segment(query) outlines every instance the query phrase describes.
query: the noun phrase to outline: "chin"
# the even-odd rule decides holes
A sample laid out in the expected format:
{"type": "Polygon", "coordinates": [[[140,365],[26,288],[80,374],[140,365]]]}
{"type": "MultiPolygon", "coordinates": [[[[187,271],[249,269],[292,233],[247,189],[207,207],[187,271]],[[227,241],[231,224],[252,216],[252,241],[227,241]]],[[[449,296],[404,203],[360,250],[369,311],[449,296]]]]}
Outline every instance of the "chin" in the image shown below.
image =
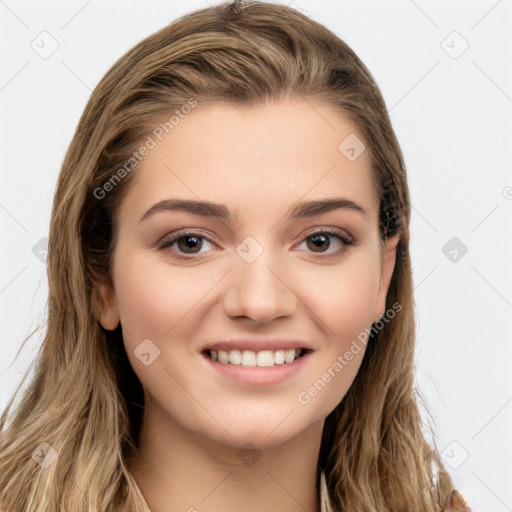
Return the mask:
{"type": "Polygon", "coordinates": [[[243,422],[239,416],[236,421],[221,423],[229,425],[226,430],[214,421],[208,425],[212,430],[205,430],[204,423],[198,433],[218,443],[228,447],[239,449],[252,449],[265,450],[275,448],[303,435],[309,428],[318,423],[319,419],[307,418],[299,418],[298,411],[290,407],[281,409],[287,413],[281,413],[276,420],[274,415],[263,414],[259,417],[255,414],[246,416],[243,422]]]}

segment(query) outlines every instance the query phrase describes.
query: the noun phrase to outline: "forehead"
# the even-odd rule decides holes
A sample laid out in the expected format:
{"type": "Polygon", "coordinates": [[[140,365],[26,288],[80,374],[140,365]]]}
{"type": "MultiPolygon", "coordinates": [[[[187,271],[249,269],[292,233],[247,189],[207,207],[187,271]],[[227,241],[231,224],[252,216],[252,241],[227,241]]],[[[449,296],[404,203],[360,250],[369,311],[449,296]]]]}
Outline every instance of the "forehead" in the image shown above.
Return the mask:
{"type": "Polygon", "coordinates": [[[155,122],[155,128],[150,136],[152,140],[151,149],[141,160],[134,171],[137,178],[128,192],[120,211],[137,211],[142,215],[153,204],[171,197],[215,202],[228,205],[232,214],[232,220],[240,223],[247,212],[262,216],[273,211],[282,213],[294,203],[328,197],[342,197],[362,205],[373,216],[377,215],[378,205],[368,152],[364,147],[355,125],[347,116],[327,105],[298,98],[286,101],[270,103],[247,108],[224,104],[199,106],[180,118],[178,124],[166,124],[170,116],[164,116],[155,122]]]}

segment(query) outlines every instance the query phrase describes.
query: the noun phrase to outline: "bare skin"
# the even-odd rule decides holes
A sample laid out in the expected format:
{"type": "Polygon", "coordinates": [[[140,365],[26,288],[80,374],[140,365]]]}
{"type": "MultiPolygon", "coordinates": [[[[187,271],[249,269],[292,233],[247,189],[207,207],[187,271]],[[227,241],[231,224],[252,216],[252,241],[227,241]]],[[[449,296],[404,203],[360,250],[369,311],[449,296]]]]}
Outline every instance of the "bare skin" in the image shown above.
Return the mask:
{"type": "Polygon", "coordinates": [[[385,313],[385,300],[395,262],[397,237],[388,239],[381,254],[378,227],[378,199],[373,189],[368,150],[351,162],[338,148],[341,141],[358,130],[345,116],[326,105],[295,99],[246,109],[224,105],[198,106],[152,149],[133,172],[138,174],[118,213],[119,236],[113,262],[113,289],[107,284],[98,285],[103,310],[97,316],[105,329],[114,329],[121,323],[126,352],[145,392],[146,407],[138,454],[129,467],[153,512],[318,511],[316,467],[324,420],[346,394],[361,364],[365,346],[349,360],[307,404],[297,400],[348,350],[357,336],[385,313]],[[229,339],[251,337],[296,339],[313,349],[298,371],[278,384],[258,385],[236,382],[218,372],[201,351],[208,343],[229,339]],[[231,214],[238,213],[238,221],[202,216],[185,211],[160,211],[140,220],[155,203],[171,198],[224,204],[231,214]],[[309,217],[291,219],[287,212],[294,202],[336,198],[351,200],[366,212],[343,207],[309,217]],[[147,366],[136,356],[138,346],[149,338],[149,352],[159,349],[159,355],[147,366]],[[262,248],[261,254],[249,264],[236,249],[250,238],[249,252],[262,248]],[[176,231],[189,236],[162,249],[156,244],[176,231]],[[312,241],[324,228],[337,230],[323,241],[312,241]],[[346,245],[337,235],[351,239],[355,245],[346,245]]]}

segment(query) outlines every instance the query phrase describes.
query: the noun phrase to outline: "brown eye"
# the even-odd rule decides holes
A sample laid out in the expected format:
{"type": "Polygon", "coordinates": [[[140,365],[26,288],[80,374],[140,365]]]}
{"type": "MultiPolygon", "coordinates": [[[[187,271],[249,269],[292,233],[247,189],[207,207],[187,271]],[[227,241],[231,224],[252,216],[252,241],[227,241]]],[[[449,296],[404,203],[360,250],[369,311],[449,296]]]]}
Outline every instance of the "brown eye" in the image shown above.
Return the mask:
{"type": "Polygon", "coordinates": [[[308,251],[313,253],[330,256],[343,252],[346,247],[355,245],[354,241],[343,232],[341,231],[330,229],[323,229],[311,234],[304,240],[308,251]],[[341,247],[337,250],[329,250],[333,244],[334,240],[334,246],[339,245],[341,247]]]}
{"type": "Polygon", "coordinates": [[[200,250],[202,246],[201,237],[191,236],[193,235],[189,235],[178,238],[176,241],[178,248],[185,253],[195,254],[195,248],[200,250]]]}
{"type": "Polygon", "coordinates": [[[331,243],[329,237],[324,234],[317,234],[310,236],[307,240],[313,243],[308,243],[308,247],[314,252],[318,252],[316,249],[320,250],[319,252],[322,252],[322,250],[326,250],[330,247],[331,243]]]}
{"type": "Polygon", "coordinates": [[[192,232],[184,233],[178,233],[165,238],[158,243],[158,247],[163,250],[170,250],[175,253],[177,257],[181,257],[185,258],[188,256],[181,256],[184,255],[195,256],[209,251],[207,250],[200,251],[204,248],[208,249],[212,247],[212,242],[202,235],[203,234],[192,232]],[[173,247],[175,245],[177,249],[173,247]]]}

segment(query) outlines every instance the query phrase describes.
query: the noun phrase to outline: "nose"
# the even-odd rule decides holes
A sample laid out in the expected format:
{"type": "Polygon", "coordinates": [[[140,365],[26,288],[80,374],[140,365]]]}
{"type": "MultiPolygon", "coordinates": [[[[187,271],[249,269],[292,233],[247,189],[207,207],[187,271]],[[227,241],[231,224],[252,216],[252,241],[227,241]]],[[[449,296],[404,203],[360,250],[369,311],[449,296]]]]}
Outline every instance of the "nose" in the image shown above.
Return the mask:
{"type": "Polygon", "coordinates": [[[232,318],[245,317],[262,324],[268,323],[277,318],[291,316],[296,311],[298,300],[287,272],[268,256],[269,251],[265,250],[254,262],[248,263],[241,258],[237,261],[234,269],[230,274],[230,280],[227,284],[228,288],[223,301],[226,314],[232,318]]]}

